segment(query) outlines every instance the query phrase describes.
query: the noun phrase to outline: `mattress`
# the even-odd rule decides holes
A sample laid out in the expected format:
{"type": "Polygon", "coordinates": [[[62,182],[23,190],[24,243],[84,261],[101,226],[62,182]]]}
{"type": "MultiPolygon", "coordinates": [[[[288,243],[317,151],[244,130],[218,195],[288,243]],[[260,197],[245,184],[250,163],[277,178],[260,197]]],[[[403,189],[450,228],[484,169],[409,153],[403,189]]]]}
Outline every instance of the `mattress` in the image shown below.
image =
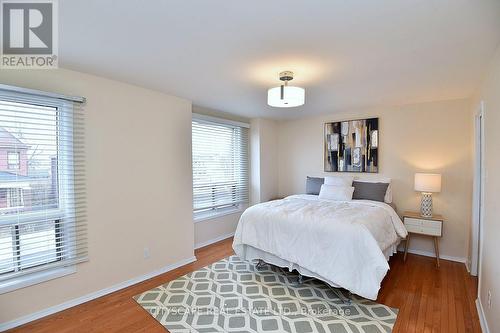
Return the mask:
{"type": "Polygon", "coordinates": [[[407,234],[405,227],[397,214],[390,206],[384,203],[365,200],[339,201],[324,200],[312,195],[296,195],[279,200],[258,204],[247,209],[240,218],[233,242],[233,248],[238,256],[247,260],[261,259],[269,263],[290,269],[295,269],[303,275],[318,278],[336,287],[341,287],[365,298],[376,299],[381,282],[389,268],[387,260],[396,250],[397,245],[407,234]]]}

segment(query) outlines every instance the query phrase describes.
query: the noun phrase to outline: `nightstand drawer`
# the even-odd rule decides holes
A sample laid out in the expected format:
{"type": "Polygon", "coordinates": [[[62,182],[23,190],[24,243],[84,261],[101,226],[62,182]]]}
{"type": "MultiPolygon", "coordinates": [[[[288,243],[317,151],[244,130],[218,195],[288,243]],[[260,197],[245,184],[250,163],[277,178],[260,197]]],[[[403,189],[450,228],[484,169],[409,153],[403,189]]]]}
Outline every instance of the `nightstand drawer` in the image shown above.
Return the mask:
{"type": "Polygon", "coordinates": [[[421,227],[423,225],[423,221],[419,219],[411,218],[406,218],[405,216],[404,220],[404,224],[407,225],[417,226],[421,227]]]}
{"type": "Polygon", "coordinates": [[[427,235],[434,236],[442,236],[442,221],[436,221],[428,220],[413,218],[405,218],[404,221],[405,226],[409,232],[427,235]]]}

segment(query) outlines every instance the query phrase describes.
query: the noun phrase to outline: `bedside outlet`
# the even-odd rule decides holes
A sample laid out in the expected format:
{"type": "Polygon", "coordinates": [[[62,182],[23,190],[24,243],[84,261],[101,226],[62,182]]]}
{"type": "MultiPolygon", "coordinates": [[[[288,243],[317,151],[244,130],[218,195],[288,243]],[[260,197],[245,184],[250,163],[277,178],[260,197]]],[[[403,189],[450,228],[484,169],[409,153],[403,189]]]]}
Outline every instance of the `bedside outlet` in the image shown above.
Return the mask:
{"type": "Polygon", "coordinates": [[[488,309],[491,309],[492,307],[492,296],[491,291],[488,291],[487,299],[488,309]]]}
{"type": "Polygon", "coordinates": [[[145,259],[149,259],[150,257],[150,251],[148,247],[145,247],[144,250],[143,254],[144,258],[145,259]]]}

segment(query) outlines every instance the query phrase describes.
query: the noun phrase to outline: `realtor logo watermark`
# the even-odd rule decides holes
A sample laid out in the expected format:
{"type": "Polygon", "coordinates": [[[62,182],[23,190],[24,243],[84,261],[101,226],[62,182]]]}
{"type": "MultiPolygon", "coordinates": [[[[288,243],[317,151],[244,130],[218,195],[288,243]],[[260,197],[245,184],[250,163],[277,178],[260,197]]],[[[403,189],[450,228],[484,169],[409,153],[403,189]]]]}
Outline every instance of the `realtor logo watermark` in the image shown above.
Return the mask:
{"type": "Polygon", "coordinates": [[[0,0],[1,10],[1,30],[2,50],[0,67],[3,69],[50,69],[58,67],[58,51],[57,0],[0,0]]]}

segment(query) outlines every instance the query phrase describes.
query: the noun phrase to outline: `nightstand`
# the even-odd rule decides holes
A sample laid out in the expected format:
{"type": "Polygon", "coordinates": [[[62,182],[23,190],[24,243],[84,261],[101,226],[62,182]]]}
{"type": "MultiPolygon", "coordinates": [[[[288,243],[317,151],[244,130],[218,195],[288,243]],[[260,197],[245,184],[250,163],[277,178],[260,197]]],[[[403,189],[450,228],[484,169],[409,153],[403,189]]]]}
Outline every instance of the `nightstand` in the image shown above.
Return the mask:
{"type": "Polygon", "coordinates": [[[405,248],[404,261],[406,261],[407,254],[411,236],[414,235],[422,235],[431,237],[434,239],[434,243],[436,258],[437,267],[441,266],[440,265],[439,260],[439,239],[442,235],[442,228],[444,220],[441,215],[436,214],[431,217],[424,217],[420,215],[420,213],[406,211],[403,216],[403,221],[408,233],[406,241],[405,248]]]}

